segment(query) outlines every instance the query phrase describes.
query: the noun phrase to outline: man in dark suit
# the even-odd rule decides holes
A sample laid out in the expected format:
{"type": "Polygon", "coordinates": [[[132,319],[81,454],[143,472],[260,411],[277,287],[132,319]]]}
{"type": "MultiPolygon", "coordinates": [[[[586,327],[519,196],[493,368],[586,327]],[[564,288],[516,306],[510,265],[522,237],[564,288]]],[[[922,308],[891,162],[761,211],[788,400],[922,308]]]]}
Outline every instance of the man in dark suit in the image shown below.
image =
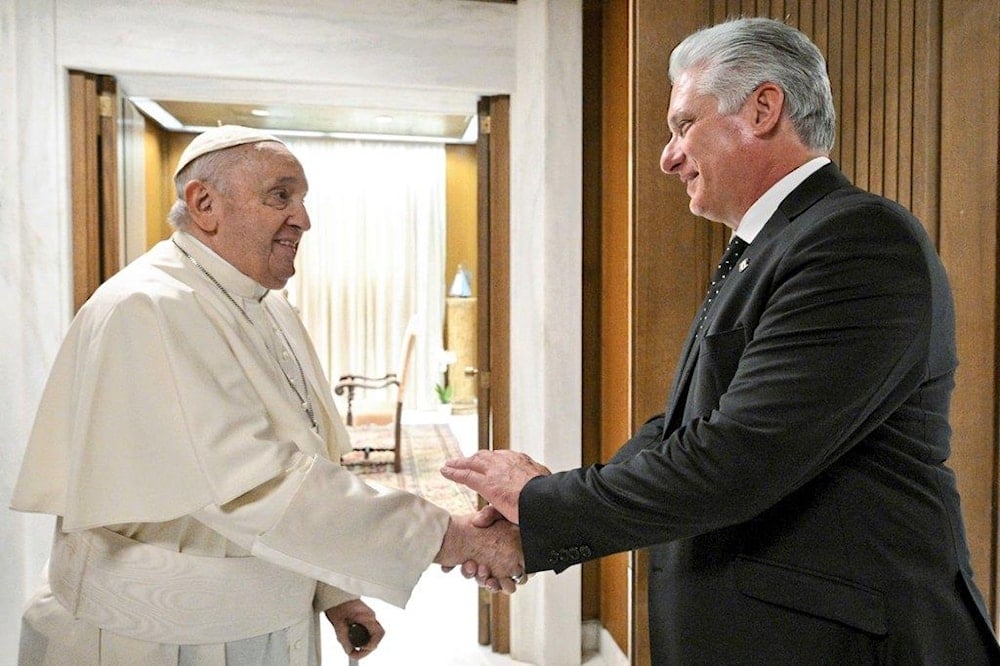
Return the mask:
{"type": "Polygon", "coordinates": [[[956,361],[953,305],[945,271],[921,224],[901,206],[853,187],[828,158],[835,134],[832,97],[822,54],[803,33],[770,19],[739,19],[696,32],[671,54],[670,140],[662,153],[661,168],[685,182],[693,213],[733,228],[734,241],[692,326],[665,412],[646,423],[607,464],[553,474],[521,453],[495,451],[449,462],[444,474],[477,490],[493,504],[480,518],[484,524],[502,515],[520,526],[527,571],[556,570],[614,552],[650,546],[649,594],[651,649],[653,664],[1000,664],[1000,654],[981,595],[974,585],[954,475],[945,463],[950,451],[948,409],[956,361]]]}

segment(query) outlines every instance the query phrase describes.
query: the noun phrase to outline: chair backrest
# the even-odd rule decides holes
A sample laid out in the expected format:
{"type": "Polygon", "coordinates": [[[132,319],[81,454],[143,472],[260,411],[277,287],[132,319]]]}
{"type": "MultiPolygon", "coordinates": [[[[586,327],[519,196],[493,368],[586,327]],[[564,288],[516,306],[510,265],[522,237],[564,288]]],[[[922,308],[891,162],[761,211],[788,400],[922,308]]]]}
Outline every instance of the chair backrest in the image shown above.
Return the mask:
{"type": "Polygon", "coordinates": [[[397,372],[397,377],[399,382],[397,394],[397,403],[401,405],[404,401],[406,388],[411,374],[416,341],[418,322],[418,317],[415,315],[410,318],[405,331],[399,356],[400,362],[400,366],[397,372]]]}

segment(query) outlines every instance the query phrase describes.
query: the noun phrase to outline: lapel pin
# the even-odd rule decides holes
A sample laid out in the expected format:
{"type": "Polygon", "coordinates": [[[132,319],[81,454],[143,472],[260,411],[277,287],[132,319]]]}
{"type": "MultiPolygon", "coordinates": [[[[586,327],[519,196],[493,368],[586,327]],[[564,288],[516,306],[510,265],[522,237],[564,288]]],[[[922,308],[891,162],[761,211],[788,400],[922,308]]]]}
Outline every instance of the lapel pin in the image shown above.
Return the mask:
{"type": "Polygon", "coordinates": [[[748,259],[743,259],[739,264],[737,269],[741,272],[745,271],[749,264],[748,259]]]}

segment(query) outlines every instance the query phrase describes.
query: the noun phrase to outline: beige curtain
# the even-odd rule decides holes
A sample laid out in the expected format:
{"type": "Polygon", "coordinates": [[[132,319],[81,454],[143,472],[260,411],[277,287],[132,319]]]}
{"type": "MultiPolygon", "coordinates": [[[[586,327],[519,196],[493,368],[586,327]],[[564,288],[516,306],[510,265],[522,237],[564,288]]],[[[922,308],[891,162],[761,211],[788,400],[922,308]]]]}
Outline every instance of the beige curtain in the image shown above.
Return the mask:
{"type": "Polygon", "coordinates": [[[412,383],[408,389],[407,409],[431,409],[436,403],[432,386],[442,378],[440,363],[444,314],[445,190],[445,152],[442,144],[378,142],[295,137],[284,139],[302,163],[311,187],[305,201],[313,224],[299,249],[296,275],[288,284],[290,301],[299,309],[332,384],[344,373],[379,375],[398,370],[400,348],[408,321],[415,315],[419,321],[412,383]]]}

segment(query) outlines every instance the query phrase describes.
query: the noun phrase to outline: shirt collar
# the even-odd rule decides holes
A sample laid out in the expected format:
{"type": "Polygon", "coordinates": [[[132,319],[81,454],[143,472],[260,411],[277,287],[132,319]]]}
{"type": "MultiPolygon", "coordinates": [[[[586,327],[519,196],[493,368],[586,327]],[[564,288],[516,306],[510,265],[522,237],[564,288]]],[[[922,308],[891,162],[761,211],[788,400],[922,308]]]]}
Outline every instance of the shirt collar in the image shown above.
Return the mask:
{"type": "Polygon", "coordinates": [[[814,158],[792,171],[767,190],[746,212],[740,222],[734,235],[738,236],[748,243],[752,242],[762,229],[784,199],[797,187],[811,175],[831,161],[828,157],[822,156],[814,158]]]}
{"type": "Polygon", "coordinates": [[[172,236],[172,240],[183,250],[189,254],[215,278],[224,289],[235,297],[260,301],[266,296],[269,290],[248,276],[244,274],[191,234],[181,230],[176,230],[172,236]]]}

